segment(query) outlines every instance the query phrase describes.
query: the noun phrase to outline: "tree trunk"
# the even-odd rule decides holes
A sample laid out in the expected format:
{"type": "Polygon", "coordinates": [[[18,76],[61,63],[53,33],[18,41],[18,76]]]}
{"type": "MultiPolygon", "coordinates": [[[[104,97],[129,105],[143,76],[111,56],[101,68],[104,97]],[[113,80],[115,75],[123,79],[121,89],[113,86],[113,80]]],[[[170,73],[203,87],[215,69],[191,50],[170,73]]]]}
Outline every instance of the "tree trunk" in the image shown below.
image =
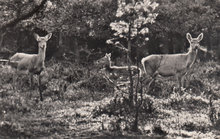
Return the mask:
{"type": "Polygon", "coordinates": [[[169,45],[169,53],[172,54],[174,53],[174,49],[173,40],[173,34],[171,33],[170,32],[168,37],[170,38],[169,45]]]}
{"type": "Polygon", "coordinates": [[[16,35],[17,35],[17,41],[16,39],[17,43],[16,41],[17,49],[16,51],[18,52],[22,52],[22,47],[23,35],[22,37],[23,33],[19,31],[18,31],[16,35]]]}
{"type": "MultiPolygon", "coordinates": [[[[134,119],[135,117],[134,123],[132,129],[135,133],[136,132],[138,131],[138,127],[139,113],[139,108],[141,107],[143,99],[143,95],[141,94],[143,94],[142,81],[142,76],[141,78],[139,73],[138,75],[137,84],[136,83],[135,94],[135,115],[134,119]],[[138,94],[140,94],[141,98],[142,99],[138,100],[138,94]]],[[[138,63],[137,62],[137,67],[139,67],[138,63]]],[[[136,55],[139,57],[139,54],[136,55]]]]}
{"type": "Polygon", "coordinates": [[[63,36],[62,32],[59,32],[59,40],[58,45],[59,43],[59,48],[63,46],[63,36]]]}
{"type": "MultiPolygon", "coordinates": [[[[211,36],[209,35],[207,35],[207,49],[209,52],[212,48],[210,47],[212,46],[211,41],[211,36]]],[[[212,58],[212,55],[208,53],[205,54],[205,59],[207,59],[208,60],[212,58]]],[[[211,34],[209,31],[208,32],[208,34],[211,34]]],[[[209,30],[211,29],[207,29],[209,30]]]]}
{"type": "Polygon", "coordinates": [[[63,41],[64,43],[63,38],[63,33],[61,32],[59,32],[58,46],[58,57],[62,57],[64,53],[64,46],[63,41]]]}
{"type": "MultiPolygon", "coordinates": [[[[220,40],[218,39],[217,40],[217,46],[218,44],[217,51],[217,57],[220,62],[220,40]]],[[[217,38],[219,38],[220,38],[220,29],[218,29],[217,32],[217,38]]]]}
{"type": "Polygon", "coordinates": [[[80,46],[79,48],[77,37],[74,37],[74,48],[75,58],[75,62],[78,63],[80,62],[80,57],[79,52],[80,46]]]}
{"type": "Polygon", "coordinates": [[[133,92],[134,94],[133,87],[133,80],[131,70],[131,57],[130,59],[131,53],[131,35],[130,37],[131,33],[131,22],[129,25],[129,30],[128,45],[127,60],[128,66],[129,78],[130,82],[129,95],[129,99],[131,106],[133,103],[133,92]]]}
{"type": "Polygon", "coordinates": [[[177,52],[179,53],[184,52],[184,48],[186,48],[185,37],[184,36],[180,36],[181,40],[180,38],[180,43],[181,43],[177,52]]]}
{"type": "MultiPolygon", "coordinates": [[[[136,132],[138,131],[138,121],[139,113],[139,109],[136,105],[135,113],[135,118],[134,123],[132,129],[135,133],[136,132]]],[[[137,105],[139,104],[135,104],[137,105]]]]}
{"type": "Polygon", "coordinates": [[[6,33],[5,32],[1,32],[0,41],[0,48],[4,47],[3,46],[3,43],[4,37],[6,33]]]}

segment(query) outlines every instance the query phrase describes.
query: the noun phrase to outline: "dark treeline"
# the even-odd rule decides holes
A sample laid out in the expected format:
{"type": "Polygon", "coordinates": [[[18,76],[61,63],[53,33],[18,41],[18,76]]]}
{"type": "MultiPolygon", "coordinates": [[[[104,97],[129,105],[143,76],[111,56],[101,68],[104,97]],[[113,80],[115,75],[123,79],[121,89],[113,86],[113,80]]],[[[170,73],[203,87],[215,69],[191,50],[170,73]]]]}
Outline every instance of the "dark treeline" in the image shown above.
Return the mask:
{"type": "MultiPolygon", "coordinates": [[[[40,35],[44,35],[48,32],[52,32],[53,36],[48,43],[47,54],[47,59],[54,57],[58,59],[66,58],[72,61],[83,62],[90,62],[91,60],[95,60],[107,52],[113,52],[113,58],[124,56],[119,49],[105,43],[107,39],[111,38],[113,33],[109,25],[112,22],[116,19],[115,15],[117,8],[117,1],[111,0],[97,0],[92,2],[87,0],[78,2],[77,0],[55,0],[47,1],[46,4],[41,4],[41,1],[16,1],[11,0],[0,3],[1,19],[0,44],[1,58],[7,58],[16,52],[37,53],[37,43],[33,36],[34,31],[40,35]],[[29,14],[35,9],[35,14],[29,14]]],[[[158,14],[155,24],[149,24],[149,40],[146,44],[139,40],[131,42],[133,46],[137,45],[141,47],[132,47],[132,55],[136,56],[138,51],[140,58],[155,53],[176,53],[185,52],[189,45],[186,39],[185,34],[188,32],[195,36],[202,32],[204,33],[204,38],[201,44],[209,49],[210,53],[206,54],[206,59],[220,59],[220,44],[219,40],[220,36],[220,22],[219,18],[220,12],[220,1],[218,0],[207,1],[203,0],[183,0],[167,0],[169,1],[156,0],[159,4],[156,10],[158,14]]],[[[200,56],[204,58],[204,54],[202,52],[200,56]]]]}

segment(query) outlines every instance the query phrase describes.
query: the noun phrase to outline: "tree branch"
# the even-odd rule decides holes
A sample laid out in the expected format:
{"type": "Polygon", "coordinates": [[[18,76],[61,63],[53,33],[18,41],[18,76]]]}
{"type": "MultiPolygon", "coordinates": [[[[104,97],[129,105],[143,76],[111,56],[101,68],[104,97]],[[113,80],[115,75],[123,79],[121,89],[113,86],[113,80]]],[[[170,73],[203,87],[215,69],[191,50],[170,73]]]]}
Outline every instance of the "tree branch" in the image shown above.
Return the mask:
{"type": "Polygon", "coordinates": [[[123,51],[128,52],[128,49],[122,45],[122,44],[117,41],[115,44],[115,48],[116,47],[123,50],[123,51]]]}
{"type": "Polygon", "coordinates": [[[7,23],[0,26],[0,30],[6,30],[8,28],[13,27],[19,23],[20,21],[25,20],[31,17],[36,13],[40,11],[44,6],[44,4],[48,1],[46,0],[41,0],[43,1],[39,4],[41,5],[39,5],[34,8],[29,12],[20,16],[20,17],[15,18],[15,19],[10,21],[7,23]]]}

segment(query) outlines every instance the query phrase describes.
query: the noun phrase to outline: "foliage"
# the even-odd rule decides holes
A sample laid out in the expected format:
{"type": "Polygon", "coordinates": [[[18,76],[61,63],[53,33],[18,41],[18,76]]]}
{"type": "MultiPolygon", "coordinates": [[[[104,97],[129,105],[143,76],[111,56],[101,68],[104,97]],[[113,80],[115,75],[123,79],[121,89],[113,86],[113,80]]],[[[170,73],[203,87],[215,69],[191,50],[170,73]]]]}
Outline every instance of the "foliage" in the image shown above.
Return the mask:
{"type": "MultiPolygon", "coordinates": [[[[24,16],[23,15],[29,14],[35,5],[41,4],[39,0],[34,1],[30,1],[22,0],[23,1],[18,1],[11,5],[12,2],[8,1],[1,2],[1,13],[3,18],[1,18],[2,22],[1,26],[5,29],[4,25],[10,21],[16,19],[20,19],[21,21],[20,27],[23,29],[32,31],[37,28],[44,30],[48,32],[60,32],[64,33],[69,36],[72,35],[76,36],[89,37],[102,38],[109,34],[110,29],[108,25],[114,17],[116,2],[109,0],[89,0],[91,1],[85,0],[71,0],[73,1],[65,0],[48,0],[42,10],[37,11],[31,15],[26,18],[19,18],[24,16]]],[[[41,2],[45,4],[45,0],[41,2]]],[[[16,21],[15,25],[18,24],[16,21]]]]}
{"type": "Polygon", "coordinates": [[[43,8],[45,3],[47,3],[47,0],[42,0],[40,3],[38,0],[36,1],[29,0],[19,1],[15,0],[17,1],[9,1],[5,2],[1,1],[1,10],[3,10],[2,15],[5,18],[2,18],[3,21],[0,27],[1,30],[3,30],[7,29],[16,25],[20,22],[27,19],[32,17],[35,14],[39,13],[42,8],[43,8]],[[32,8],[33,7],[35,8],[32,8]],[[7,21],[8,20],[10,21],[7,21]]]}
{"type": "Polygon", "coordinates": [[[203,2],[186,0],[187,1],[180,1],[178,0],[174,2],[170,1],[163,2],[161,1],[162,5],[161,3],[157,10],[159,14],[157,21],[158,21],[157,26],[158,28],[160,25],[160,30],[159,32],[163,33],[167,33],[171,32],[175,33],[180,34],[184,37],[187,32],[192,32],[196,34],[200,33],[202,31],[207,31],[207,29],[211,27],[216,18],[217,18],[216,11],[209,6],[210,5],[205,5],[205,4],[204,0],[203,2]],[[178,23],[178,27],[176,26],[178,23]]]}
{"type": "MultiPolygon", "coordinates": [[[[20,75],[18,80],[22,80],[17,86],[17,90],[13,90],[12,77],[12,71],[6,66],[1,67],[1,71],[0,105],[0,137],[27,137],[31,138],[46,137],[60,138],[65,137],[92,137],[98,135],[119,135],[130,136],[135,115],[135,107],[128,106],[128,93],[124,92],[129,88],[121,86],[119,90],[115,88],[114,95],[111,90],[113,86],[108,86],[110,90],[103,90],[99,84],[108,84],[94,71],[90,79],[86,80],[89,77],[85,68],[63,61],[53,61],[51,60],[43,74],[42,82],[44,87],[43,95],[44,101],[40,103],[37,88],[29,90],[28,77],[24,75],[20,75]],[[94,85],[97,89],[92,92],[87,84],[94,85]],[[80,88],[75,86],[82,83],[87,85],[80,88]],[[101,79],[101,82],[95,82],[94,80],[101,79]],[[73,76],[71,81],[69,76],[73,76]],[[79,78],[76,80],[72,79],[79,78]]],[[[196,63],[194,67],[190,72],[190,76],[186,79],[190,82],[189,87],[181,92],[175,89],[175,78],[157,79],[162,81],[156,82],[163,91],[153,92],[144,87],[143,102],[139,109],[139,133],[145,136],[165,136],[171,138],[181,137],[202,138],[211,138],[217,136],[217,131],[218,116],[220,111],[219,106],[219,81],[218,77],[213,75],[218,74],[219,66],[216,62],[208,62],[206,63],[196,63]],[[211,102],[209,96],[213,96],[211,102]],[[200,70],[197,72],[198,66],[200,70]],[[198,85],[203,87],[197,87],[198,85]]],[[[138,97],[140,100],[140,93],[138,97]]]]}
{"type": "MultiPolygon", "coordinates": [[[[125,46],[128,46],[125,42],[129,31],[128,25],[131,21],[132,53],[132,58],[136,55],[136,46],[143,47],[138,51],[142,57],[145,56],[149,53],[174,53],[182,51],[185,51],[187,43],[185,41],[185,33],[190,32],[194,35],[204,32],[206,37],[204,38],[203,45],[208,47],[214,50],[218,49],[218,27],[219,22],[218,18],[219,14],[219,0],[209,1],[192,1],[188,0],[184,1],[176,0],[160,1],[162,0],[154,0],[151,2],[148,0],[134,0],[133,3],[126,3],[122,0],[117,1],[109,0],[92,0],[88,1],[84,0],[47,0],[44,5],[37,11],[23,19],[23,15],[29,14],[34,9],[39,6],[44,1],[38,0],[23,0],[19,1],[0,1],[1,11],[1,26],[8,24],[10,22],[21,18],[22,21],[16,22],[12,32],[6,31],[5,39],[1,45],[9,47],[20,43],[21,39],[26,37],[38,29],[53,33],[54,40],[50,40],[54,46],[58,45],[61,38],[65,38],[63,41],[68,41],[65,39],[72,36],[75,40],[62,43],[63,48],[71,51],[75,51],[77,43],[74,42],[82,38],[86,40],[93,38],[98,44],[100,40],[115,37],[125,46]],[[29,32],[24,34],[24,30],[27,31],[29,32]],[[63,37],[59,37],[61,33],[63,37]],[[176,48],[172,48],[172,44],[176,48]]],[[[216,57],[218,55],[218,51],[214,51],[216,57]]],[[[108,50],[113,51],[116,49],[108,48],[108,50]]],[[[107,48],[102,47],[100,48],[106,51],[107,48]]],[[[28,49],[28,44],[23,46],[28,49]]],[[[53,51],[59,51],[58,49],[53,51]]]]}
{"type": "MultiPolygon", "coordinates": [[[[115,32],[114,35],[115,36],[121,39],[125,39],[126,44],[127,48],[123,45],[117,41],[115,44],[119,48],[126,51],[127,57],[128,72],[129,74],[128,79],[129,77],[129,85],[125,91],[129,93],[129,97],[128,99],[130,103],[125,104],[131,107],[130,108],[135,104],[134,109],[135,109],[134,120],[131,120],[132,124],[131,129],[134,131],[138,131],[138,121],[139,107],[141,106],[142,102],[142,91],[140,91],[140,96],[138,96],[138,90],[143,90],[141,89],[143,88],[139,89],[139,76],[137,82],[137,84],[134,88],[134,81],[131,72],[131,59],[132,41],[135,39],[145,41],[143,40],[147,41],[146,34],[149,32],[148,25],[154,23],[157,13],[154,13],[155,8],[159,5],[155,2],[151,2],[150,0],[143,0],[133,1],[126,3],[126,1],[120,0],[118,0],[118,8],[116,13],[116,17],[119,19],[115,21],[110,24],[111,29],[115,32]],[[136,95],[134,91],[134,90],[136,90],[136,95]],[[140,97],[141,99],[138,98],[140,97]]],[[[106,43],[113,44],[112,40],[116,40],[114,38],[106,41],[108,42],[106,43]]]]}
{"type": "Polygon", "coordinates": [[[89,0],[91,1],[85,0],[79,0],[81,1],[75,0],[71,1],[67,0],[57,0],[55,1],[50,1],[50,4],[42,15],[35,18],[36,20],[33,21],[33,24],[36,24],[37,27],[50,31],[56,31],[64,33],[68,35],[80,36],[89,37],[96,37],[98,38],[108,34],[108,28],[106,31],[106,24],[108,24],[113,16],[115,4],[110,0],[104,0],[100,1],[96,0],[89,0]]]}
{"type": "Polygon", "coordinates": [[[155,23],[149,26],[150,34],[149,32],[150,41],[148,44],[148,52],[150,49],[150,53],[177,53],[185,51],[189,45],[186,43],[185,34],[189,32],[194,35],[200,34],[201,32],[205,33],[205,37],[203,41],[205,46],[209,49],[214,49],[213,43],[215,42],[216,32],[216,24],[218,24],[218,10],[212,6],[206,1],[199,1],[183,0],[185,1],[177,0],[167,0],[169,1],[156,0],[159,4],[155,11],[155,12],[159,13],[155,23]],[[165,50],[165,52],[162,51],[165,50]]]}
{"type": "Polygon", "coordinates": [[[136,2],[126,4],[124,1],[120,0],[118,2],[118,8],[116,13],[116,17],[118,17],[118,21],[117,19],[116,21],[111,23],[110,26],[113,31],[115,31],[114,36],[125,39],[128,41],[128,39],[132,39],[132,40],[136,38],[144,37],[144,40],[148,40],[147,36],[145,35],[149,33],[148,25],[154,23],[157,16],[157,13],[154,13],[155,8],[159,5],[155,2],[151,2],[150,0],[140,0],[136,2]]]}
{"type": "MultiPolygon", "coordinates": [[[[112,84],[101,75],[91,61],[87,64],[82,65],[74,63],[74,58],[71,54],[65,61],[58,61],[56,58],[46,61],[46,68],[42,75],[42,84],[44,101],[40,103],[36,77],[34,80],[35,87],[30,90],[28,76],[22,74],[18,76],[15,86],[12,81],[14,71],[10,67],[3,65],[0,66],[0,118],[0,138],[69,138],[103,136],[110,135],[131,137],[138,138],[134,135],[143,135],[143,137],[165,136],[169,138],[187,137],[194,138],[219,138],[220,104],[219,99],[220,83],[220,68],[219,63],[212,61],[204,63],[196,63],[189,72],[186,81],[187,88],[182,89],[181,91],[176,89],[177,83],[173,77],[167,78],[159,78],[148,88],[149,80],[145,80],[141,89],[139,87],[136,80],[133,80],[133,86],[138,86],[135,94],[134,105],[130,105],[129,100],[129,85],[112,84]],[[138,133],[132,133],[135,121],[138,121],[138,133]]],[[[94,49],[97,48],[96,44],[102,44],[100,38],[104,40],[113,36],[123,44],[122,50],[129,53],[131,49],[127,49],[125,42],[130,40],[133,54],[135,52],[133,48],[147,44],[146,47],[154,50],[158,49],[161,42],[173,45],[180,47],[186,45],[184,41],[186,32],[190,32],[195,35],[201,32],[205,33],[205,38],[204,45],[209,45],[208,38],[215,40],[214,45],[218,46],[218,33],[217,28],[219,12],[219,0],[208,1],[202,0],[191,1],[171,0],[164,1],[162,0],[130,0],[131,3],[127,3],[123,0],[101,0],[50,0],[36,12],[20,21],[22,15],[29,15],[34,8],[39,6],[42,0],[10,0],[6,1],[2,0],[0,2],[1,27],[6,25],[12,21],[20,20],[16,23],[12,32],[6,31],[5,39],[1,41],[1,45],[9,47],[15,47],[24,46],[19,51],[30,47],[33,37],[29,37],[36,28],[49,32],[53,32],[53,39],[48,43],[49,49],[54,49],[60,40],[64,41],[62,49],[67,49],[68,52],[76,54],[74,48],[83,44],[72,43],[75,41],[80,41],[84,43],[88,38],[94,39],[94,49]],[[68,42],[68,36],[72,40],[76,38],[73,42],[68,42]],[[25,46],[21,40],[25,40],[26,44],[25,46]]],[[[112,47],[108,48],[102,47],[105,51],[113,51],[112,47]]],[[[148,49],[141,49],[145,56],[148,49]]],[[[111,43],[115,39],[111,39],[107,42],[111,43]]]]}

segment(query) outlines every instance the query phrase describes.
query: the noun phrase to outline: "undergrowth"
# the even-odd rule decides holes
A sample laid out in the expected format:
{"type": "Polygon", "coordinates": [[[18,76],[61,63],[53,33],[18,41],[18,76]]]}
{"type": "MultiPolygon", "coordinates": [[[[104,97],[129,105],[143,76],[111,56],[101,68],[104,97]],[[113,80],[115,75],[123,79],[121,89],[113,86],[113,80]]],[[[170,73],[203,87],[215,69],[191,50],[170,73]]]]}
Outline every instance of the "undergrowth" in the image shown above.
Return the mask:
{"type": "MultiPolygon", "coordinates": [[[[135,111],[137,107],[129,105],[128,98],[128,86],[123,86],[117,87],[99,74],[98,70],[93,67],[88,68],[68,62],[52,60],[48,62],[47,67],[42,74],[42,84],[44,101],[39,101],[39,97],[37,81],[37,77],[34,78],[34,88],[30,89],[28,76],[22,74],[16,79],[17,83],[13,85],[13,70],[6,66],[1,66],[0,81],[1,85],[0,90],[0,137],[26,137],[30,138],[37,137],[67,138],[80,137],[88,137],[108,135],[120,136],[122,135],[127,136],[138,135],[153,136],[158,135],[173,138],[180,137],[203,138],[214,138],[219,137],[220,127],[219,128],[220,104],[219,96],[220,88],[220,81],[219,76],[220,66],[216,62],[196,63],[190,71],[186,79],[186,83],[187,87],[181,90],[177,89],[176,79],[172,77],[166,78],[158,77],[154,83],[148,89],[145,83],[143,90],[142,102],[139,108],[138,133],[134,133],[131,128],[135,118],[135,111]]],[[[141,100],[140,93],[137,100],[141,100]]]]}

